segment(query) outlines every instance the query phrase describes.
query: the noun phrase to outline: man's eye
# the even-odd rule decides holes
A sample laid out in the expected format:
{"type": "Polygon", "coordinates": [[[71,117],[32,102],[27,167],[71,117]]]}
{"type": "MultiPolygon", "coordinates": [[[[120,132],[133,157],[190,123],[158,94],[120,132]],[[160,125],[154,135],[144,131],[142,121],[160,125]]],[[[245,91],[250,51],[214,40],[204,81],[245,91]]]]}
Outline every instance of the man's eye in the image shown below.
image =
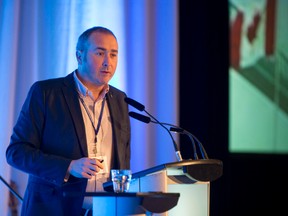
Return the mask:
{"type": "Polygon", "coordinates": [[[102,52],[96,52],[96,55],[99,56],[103,56],[105,54],[102,52]]]}

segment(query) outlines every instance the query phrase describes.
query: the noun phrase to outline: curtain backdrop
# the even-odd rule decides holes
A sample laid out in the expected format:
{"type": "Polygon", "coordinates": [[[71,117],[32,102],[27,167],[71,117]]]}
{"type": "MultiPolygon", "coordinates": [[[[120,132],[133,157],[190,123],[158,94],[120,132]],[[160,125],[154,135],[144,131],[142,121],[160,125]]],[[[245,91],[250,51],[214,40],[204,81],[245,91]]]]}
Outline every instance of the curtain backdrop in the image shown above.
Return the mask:
{"type": "MultiPolygon", "coordinates": [[[[0,175],[8,182],[12,181],[16,183],[16,190],[23,197],[28,175],[12,168],[6,162],[5,153],[13,128],[29,89],[33,82],[39,80],[64,76],[73,71],[77,66],[75,55],[75,47],[78,36],[87,28],[100,25],[110,28],[118,38],[119,46],[119,62],[117,70],[111,84],[126,92],[128,96],[145,105],[146,110],[160,121],[174,124],[178,123],[178,9],[177,0],[42,0],[0,0],[0,99],[1,103],[0,110],[0,164],[0,175]]],[[[132,151],[131,170],[135,172],[164,163],[176,161],[175,153],[171,139],[166,131],[158,125],[152,124],[145,124],[131,118],[132,128],[132,151]]],[[[9,189],[0,181],[0,215],[10,215],[8,206],[9,196],[9,189]]],[[[21,205],[20,201],[17,206],[19,215],[21,205]]]]}

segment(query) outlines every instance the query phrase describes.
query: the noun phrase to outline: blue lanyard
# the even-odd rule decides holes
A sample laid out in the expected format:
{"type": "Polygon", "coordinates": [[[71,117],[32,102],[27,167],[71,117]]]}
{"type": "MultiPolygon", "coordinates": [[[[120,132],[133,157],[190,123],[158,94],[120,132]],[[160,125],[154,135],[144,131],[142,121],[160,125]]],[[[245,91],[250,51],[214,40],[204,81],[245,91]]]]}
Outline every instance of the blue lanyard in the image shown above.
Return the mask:
{"type": "Polygon", "coordinates": [[[106,98],[106,96],[103,98],[100,112],[97,125],[97,129],[95,126],[94,122],[90,113],[83,99],[79,94],[78,92],[78,94],[79,98],[85,109],[86,113],[87,113],[90,120],[94,129],[95,133],[95,143],[97,143],[97,135],[99,131],[102,119],[104,107],[105,102],[106,98]]]}

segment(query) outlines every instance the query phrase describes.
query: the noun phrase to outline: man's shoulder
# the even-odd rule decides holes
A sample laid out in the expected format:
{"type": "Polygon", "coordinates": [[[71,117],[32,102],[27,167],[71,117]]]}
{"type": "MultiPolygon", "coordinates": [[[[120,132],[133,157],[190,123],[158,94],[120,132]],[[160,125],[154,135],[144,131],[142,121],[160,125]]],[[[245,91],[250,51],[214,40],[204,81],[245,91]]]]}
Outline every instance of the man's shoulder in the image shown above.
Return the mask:
{"type": "Polygon", "coordinates": [[[38,86],[44,87],[42,88],[49,87],[47,88],[52,87],[61,86],[66,83],[67,84],[71,84],[73,80],[73,76],[71,72],[70,74],[67,75],[62,77],[58,77],[46,79],[36,81],[33,85],[38,86]]]}
{"type": "Polygon", "coordinates": [[[74,83],[73,82],[73,74],[71,77],[71,74],[66,75],[68,76],[63,77],[59,77],[47,79],[39,80],[33,83],[30,89],[30,92],[38,92],[55,93],[61,91],[62,91],[62,89],[71,86],[69,87],[73,87],[74,83]]]}
{"type": "Polygon", "coordinates": [[[113,86],[109,85],[109,95],[119,97],[126,97],[126,93],[124,91],[117,88],[113,86]]]}
{"type": "Polygon", "coordinates": [[[126,93],[122,90],[120,90],[120,89],[115,87],[111,85],[109,85],[109,91],[112,92],[118,93],[120,94],[124,94],[126,93]]]}

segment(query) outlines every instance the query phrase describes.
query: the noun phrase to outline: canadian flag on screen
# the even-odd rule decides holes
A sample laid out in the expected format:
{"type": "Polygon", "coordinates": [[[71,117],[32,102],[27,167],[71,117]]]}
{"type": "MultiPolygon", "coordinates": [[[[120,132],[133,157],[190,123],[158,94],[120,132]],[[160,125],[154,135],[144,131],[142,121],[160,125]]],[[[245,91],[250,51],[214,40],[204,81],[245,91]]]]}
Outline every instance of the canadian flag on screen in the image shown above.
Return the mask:
{"type": "Polygon", "coordinates": [[[271,55],[274,53],[275,35],[275,18],[276,0],[265,0],[259,1],[258,0],[259,4],[251,4],[255,1],[250,1],[236,0],[232,1],[230,6],[234,12],[234,16],[231,18],[230,27],[230,65],[235,69],[244,68],[255,63],[258,59],[262,57],[271,55]]]}

